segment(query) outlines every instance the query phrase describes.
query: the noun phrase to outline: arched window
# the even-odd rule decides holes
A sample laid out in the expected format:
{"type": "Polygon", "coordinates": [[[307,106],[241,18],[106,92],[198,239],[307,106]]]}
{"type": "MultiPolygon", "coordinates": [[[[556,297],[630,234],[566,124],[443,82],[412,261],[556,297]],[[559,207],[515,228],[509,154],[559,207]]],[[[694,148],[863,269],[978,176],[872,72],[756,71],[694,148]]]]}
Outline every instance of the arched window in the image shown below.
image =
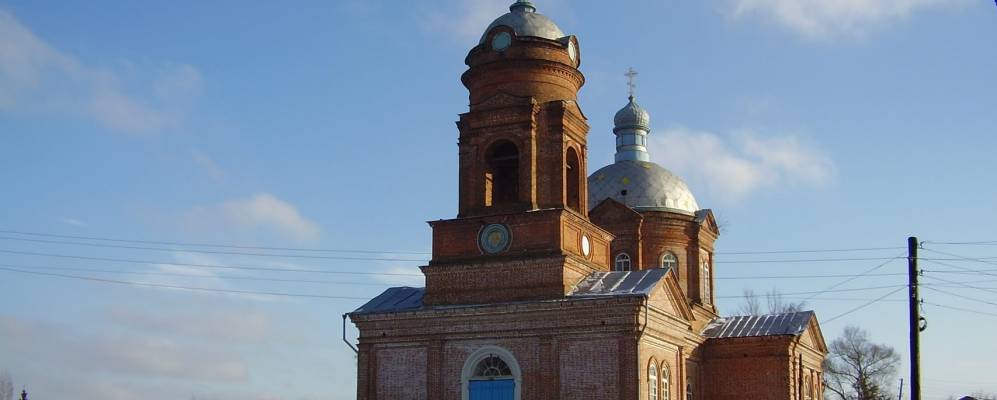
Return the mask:
{"type": "Polygon", "coordinates": [[[686,400],[694,400],[694,396],[693,387],[691,381],[687,383],[686,390],[686,400]]]}
{"type": "Polygon", "coordinates": [[[485,206],[490,206],[518,202],[519,193],[519,151],[514,143],[507,141],[499,141],[491,146],[486,155],[485,188],[485,206]]]}
{"type": "Polygon", "coordinates": [[[615,271],[631,271],[631,260],[630,256],[626,253],[620,253],[615,257],[614,268],[615,271]]]}
{"type": "Polygon", "coordinates": [[[665,268],[678,269],[678,258],[674,253],[670,251],[666,251],[661,258],[661,267],[665,268]]]}
{"type": "Polygon", "coordinates": [[[472,353],[465,362],[461,375],[462,393],[462,400],[518,400],[520,396],[521,380],[522,375],[520,367],[511,353],[503,348],[492,346],[485,346],[472,353]]]}
{"type": "Polygon", "coordinates": [[[566,203],[567,207],[577,211],[581,211],[581,199],[580,186],[582,174],[578,155],[574,148],[569,147],[566,154],[565,175],[566,203]]]}
{"type": "Polygon", "coordinates": [[[661,400],[670,400],[670,370],[666,364],[662,363],[661,368],[661,400]]]}
{"type": "Polygon", "coordinates": [[[711,291],[712,287],[712,279],[710,265],[708,260],[703,262],[703,285],[704,289],[703,294],[703,301],[706,303],[712,303],[712,295],[711,291]]]}
{"type": "Polygon", "coordinates": [[[804,389],[803,387],[804,397],[803,395],[804,400],[813,400],[813,390],[812,381],[810,376],[805,376],[804,379],[804,389]]]}
{"type": "Polygon", "coordinates": [[[658,400],[658,379],[655,361],[652,359],[648,369],[648,400],[658,400]]]}

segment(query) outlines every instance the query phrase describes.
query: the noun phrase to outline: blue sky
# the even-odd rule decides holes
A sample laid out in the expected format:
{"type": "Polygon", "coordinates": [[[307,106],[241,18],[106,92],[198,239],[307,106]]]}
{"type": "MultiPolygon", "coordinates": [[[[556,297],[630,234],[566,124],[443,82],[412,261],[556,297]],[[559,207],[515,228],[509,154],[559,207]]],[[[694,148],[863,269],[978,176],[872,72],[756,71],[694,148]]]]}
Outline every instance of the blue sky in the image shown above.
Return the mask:
{"type": "MultiPolygon", "coordinates": [[[[64,243],[116,243],[1,233],[0,263],[15,269],[168,285],[368,299],[390,284],[421,284],[417,276],[274,272],[175,265],[258,266],[340,272],[413,273],[431,246],[427,220],[454,217],[457,197],[456,118],[468,105],[460,80],[464,57],[488,23],[504,12],[510,0],[396,2],[345,0],[263,4],[233,2],[0,1],[0,230],[152,241],[236,244],[246,246],[368,250],[374,253],[294,253],[309,256],[349,258],[267,257],[182,251],[190,246],[156,246],[167,250],[126,249],[64,243]],[[320,283],[257,281],[244,278],[324,280],[320,283]],[[106,259],[55,258],[36,254],[57,254],[106,259]],[[51,268],[158,273],[129,274],[51,268]]],[[[637,98],[652,113],[652,159],[686,178],[701,207],[713,208],[724,228],[717,252],[904,246],[908,235],[935,242],[997,240],[993,149],[997,148],[996,71],[997,6],[985,0],[720,0],[708,2],[607,2],[552,0],[537,3],[565,32],[579,36],[585,85],[578,100],[590,120],[589,165],[595,168],[613,160],[612,114],[626,103],[625,69],[639,70],[637,98]]],[[[341,316],[363,300],[234,295],[135,287],[0,270],[0,366],[39,398],[122,399],[347,399],[353,397],[355,369],[352,353],[341,340],[341,316]]],[[[930,328],[923,334],[926,399],[979,390],[995,391],[997,317],[924,305],[930,328]]],[[[736,311],[742,291],[798,293],[824,290],[845,278],[749,279],[745,276],[859,274],[905,251],[898,249],[859,252],[759,255],[717,254],[718,293],[723,311],[736,311]],[[864,258],[856,261],[749,263],[745,260],[864,258]]],[[[927,282],[958,281],[988,290],[942,285],[922,292],[927,302],[997,315],[997,265],[961,260],[925,264],[927,282]],[[952,273],[957,267],[991,271],[991,275],[952,273]]],[[[906,308],[902,291],[822,326],[829,341],[850,323],[866,327],[874,340],[892,345],[906,357],[906,308]]],[[[864,276],[836,288],[863,291],[822,293],[807,303],[826,321],[904,285],[904,275],[864,276]]],[[[997,246],[925,244],[926,248],[969,257],[997,257],[997,246]]],[[[875,273],[904,273],[905,261],[895,259],[875,273]]],[[[925,257],[954,258],[924,251],[925,257]]]]}

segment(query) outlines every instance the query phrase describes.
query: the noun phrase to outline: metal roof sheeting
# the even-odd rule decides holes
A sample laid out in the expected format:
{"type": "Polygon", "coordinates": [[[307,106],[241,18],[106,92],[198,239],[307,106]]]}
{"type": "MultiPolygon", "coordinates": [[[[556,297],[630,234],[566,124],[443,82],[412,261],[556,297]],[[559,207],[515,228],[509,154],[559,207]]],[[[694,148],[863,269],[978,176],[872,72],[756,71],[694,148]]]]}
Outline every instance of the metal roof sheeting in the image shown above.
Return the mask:
{"type": "Polygon", "coordinates": [[[709,324],[703,331],[703,335],[708,338],[728,338],[789,335],[796,336],[802,334],[807,327],[810,321],[815,315],[813,311],[799,312],[753,316],[738,316],[718,318],[709,324]]]}
{"type": "Polygon", "coordinates": [[[643,270],[633,271],[594,272],[580,282],[569,295],[569,297],[640,295],[649,295],[651,291],[664,277],[668,271],[665,267],[643,270]]]}
{"type": "Polygon", "coordinates": [[[416,310],[422,308],[422,302],[425,292],[425,288],[401,287],[392,287],[374,298],[353,312],[353,314],[370,314],[396,312],[416,310]]]}

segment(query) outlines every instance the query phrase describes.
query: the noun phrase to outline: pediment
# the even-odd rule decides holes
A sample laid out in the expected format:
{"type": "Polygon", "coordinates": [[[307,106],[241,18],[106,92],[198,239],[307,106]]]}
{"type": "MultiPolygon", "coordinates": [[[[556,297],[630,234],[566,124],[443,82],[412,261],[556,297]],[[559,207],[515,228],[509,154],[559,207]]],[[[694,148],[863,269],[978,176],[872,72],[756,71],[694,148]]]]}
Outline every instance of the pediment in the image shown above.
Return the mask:
{"type": "Polygon", "coordinates": [[[691,308],[687,302],[685,296],[680,287],[676,276],[673,270],[669,270],[664,279],[661,280],[656,289],[652,291],[649,297],[650,304],[659,309],[678,318],[688,321],[694,321],[695,317],[691,308]]]}
{"type": "Polygon", "coordinates": [[[829,351],[819,326],[819,323],[815,315],[809,322],[807,327],[801,335],[801,342],[807,346],[825,354],[829,351]]]}
{"type": "Polygon", "coordinates": [[[638,222],[644,217],[640,213],[625,205],[611,198],[606,198],[589,211],[590,218],[594,221],[611,221],[615,222],[619,221],[638,222]]]}
{"type": "Polygon", "coordinates": [[[696,212],[696,216],[695,221],[701,226],[716,234],[720,234],[720,229],[714,214],[711,209],[703,209],[696,212]]]}

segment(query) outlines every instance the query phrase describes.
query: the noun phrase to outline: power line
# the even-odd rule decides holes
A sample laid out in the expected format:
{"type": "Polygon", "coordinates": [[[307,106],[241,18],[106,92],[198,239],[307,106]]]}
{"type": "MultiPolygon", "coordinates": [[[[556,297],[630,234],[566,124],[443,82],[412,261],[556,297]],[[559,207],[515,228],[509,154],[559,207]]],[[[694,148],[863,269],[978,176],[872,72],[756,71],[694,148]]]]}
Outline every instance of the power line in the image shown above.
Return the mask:
{"type": "MultiPolygon", "coordinates": [[[[713,279],[722,280],[742,280],[765,279],[800,279],[823,278],[844,278],[858,276],[854,274],[823,274],[819,275],[764,275],[742,276],[720,277],[716,277],[713,279]]],[[[863,276],[870,277],[895,276],[906,276],[906,273],[880,273],[878,274],[867,274],[863,276]]]]}
{"type": "MultiPolygon", "coordinates": [[[[966,257],[955,254],[929,249],[925,248],[924,250],[931,252],[949,256],[952,257],[956,257],[961,260],[979,262],[990,265],[997,265],[997,263],[990,262],[984,259],[966,257]]],[[[928,261],[932,261],[942,265],[966,271],[978,272],[983,274],[997,277],[997,274],[990,273],[978,270],[973,270],[968,268],[962,267],[940,262],[941,260],[933,259],[928,259],[928,261]]]]}
{"type": "MultiPolygon", "coordinates": [[[[941,278],[930,276],[926,276],[930,279],[936,280],[964,287],[983,291],[993,293],[997,293],[997,289],[991,288],[979,287],[971,285],[965,282],[957,282],[948,280],[941,278]]],[[[978,282],[969,282],[972,283],[980,283],[978,282]]]]}
{"type": "Polygon", "coordinates": [[[794,254],[817,253],[847,252],[870,251],[905,249],[907,247],[899,246],[894,246],[892,247],[876,247],[854,248],[819,249],[801,250],[784,250],[762,251],[741,251],[719,252],[713,253],[717,255],[749,255],[772,254],[794,254]]]}
{"type": "Polygon", "coordinates": [[[991,316],[997,317],[997,313],[991,313],[975,310],[957,307],[944,305],[930,302],[925,302],[925,304],[947,309],[966,312],[978,314],[982,315],[991,316]]]}
{"type": "Polygon", "coordinates": [[[926,241],[922,243],[928,244],[951,245],[997,245],[997,241],[979,241],[957,242],[930,241],[926,241]]]}
{"type": "Polygon", "coordinates": [[[156,247],[92,243],[42,239],[18,238],[0,236],[0,240],[9,240],[51,244],[59,244],[105,248],[112,248],[138,250],[163,251],[168,252],[184,252],[205,254],[237,255],[262,257],[285,258],[320,259],[333,260],[344,260],[361,261],[365,260],[380,261],[415,262],[425,262],[425,259],[388,258],[370,257],[352,257],[291,254],[254,253],[231,251],[209,250],[185,249],[156,247]]]}
{"type": "Polygon", "coordinates": [[[292,279],[238,276],[228,275],[205,275],[148,271],[128,271],[86,268],[65,267],[35,266],[0,264],[0,267],[4,267],[20,269],[41,270],[68,271],[119,274],[150,276],[166,276],[170,277],[209,278],[236,280],[257,281],[318,284],[341,285],[372,286],[383,287],[388,285],[380,283],[360,282],[348,282],[320,280],[292,279]]]}
{"type": "MultiPolygon", "coordinates": [[[[826,290],[803,292],[789,292],[785,293],[779,292],[778,296],[790,296],[799,295],[816,294],[833,293],[852,292],[885,289],[898,287],[898,285],[887,285],[889,286],[882,286],[868,287],[848,289],[826,290]]],[[[728,299],[743,298],[747,296],[742,295],[740,296],[715,296],[719,299],[728,299]]],[[[900,286],[906,287],[906,285],[899,285],[900,286]]]]}
{"type": "Polygon", "coordinates": [[[926,287],[927,289],[941,293],[961,298],[966,300],[973,301],[990,305],[997,306],[997,303],[978,299],[963,295],[931,287],[926,287]]]}
{"type": "Polygon", "coordinates": [[[332,271],[313,269],[283,268],[255,266],[204,264],[169,262],[117,258],[103,257],[95,257],[72,255],[30,252],[0,249],[0,253],[15,254],[70,259],[124,263],[139,264],[153,264],[182,266],[200,268],[209,268],[239,270],[272,271],[283,272],[308,273],[355,275],[364,275],[413,276],[423,276],[419,274],[375,272],[332,271]]]}
{"type": "Polygon", "coordinates": [[[866,303],[842,313],[835,316],[822,322],[821,324],[825,325],[833,321],[857,311],[858,311],[882,300],[891,295],[905,289],[908,286],[904,285],[896,289],[866,303]]]}
{"type": "Polygon", "coordinates": [[[846,279],[836,284],[829,287],[823,291],[817,293],[811,296],[804,300],[804,302],[808,301],[812,298],[836,288],[853,281],[857,279],[875,271],[883,267],[901,257],[899,255],[897,258],[891,259],[883,262],[876,266],[871,268],[864,272],[860,274],[846,279]]]}
{"type": "Polygon", "coordinates": [[[0,267],[0,270],[19,273],[53,277],[57,277],[90,281],[142,287],[161,288],[232,294],[257,295],[288,297],[316,298],[344,300],[370,300],[367,298],[339,296],[332,296],[308,294],[256,291],[206,288],[171,285],[125,281],[73,275],[41,272],[16,269],[12,268],[0,267]]]}
{"type": "Polygon", "coordinates": [[[125,243],[196,247],[228,248],[254,250],[283,251],[314,252],[347,253],[395,254],[427,255],[432,253],[426,252],[404,251],[339,249],[304,248],[290,247],[274,247],[202,243],[170,241],[158,241],[114,238],[90,236],[65,235],[46,233],[31,232],[12,230],[0,230],[0,233],[43,237],[47,237],[69,239],[77,239],[125,243]]]}
{"type": "Polygon", "coordinates": [[[747,264],[770,263],[790,263],[813,262],[829,262],[852,261],[868,261],[893,260],[904,257],[870,257],[868,258],[833,258],[811,259],[795,259],[773,260],[738,260],[718,261],[714,261],[714,263],[733,264],[747,264]]]}

